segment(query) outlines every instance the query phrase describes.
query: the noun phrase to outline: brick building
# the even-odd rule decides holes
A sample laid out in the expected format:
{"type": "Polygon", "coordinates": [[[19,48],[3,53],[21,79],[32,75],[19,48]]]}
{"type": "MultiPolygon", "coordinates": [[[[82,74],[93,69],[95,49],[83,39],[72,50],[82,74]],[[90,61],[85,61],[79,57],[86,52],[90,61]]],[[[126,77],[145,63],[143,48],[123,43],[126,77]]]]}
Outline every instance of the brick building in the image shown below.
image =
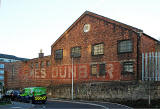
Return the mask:
{"type": "Polygon", "coordinates": [[[74,66],[74,75],[75,82],[81,81],[128,81],[141,80],[141,56],[142,52],[156,51],[157,46],[159,46],[159,41],[151,37],[146,34],[141,30],[131,26],[121,23],[105,17],[96,14],[91,12],[87,11],[79,17],[60,37],[52,46],[51,50],[52,50],[51,54],[52,64],[52,79],[58,82],[60,77],[63,81],[63,83],[71,83],[72,63],[74,66]]]}
{"type": "MultiPolygon", "coordinates": [[[[141,80],[141,56],[142,52],[156,51],[159,47],[159,41],[149,36],[139,29],[116,21],[96,14],[91,12],[86,11],[65,31],[51,47],[51,56],[43,56],[43,53],[40,53],[39,57],[34,59],[29,60],[21,63],[19,69],[15,78],[19,81],[17,83],[17,87],[21,88],[31,86],[44,86],[48,87],[52,85],[63,84],[71,84],[72,70],[74,73],[74,83],[78,82],[96,82],[101,81],[99,82],[114,81],[132,81],[141,80]]],[[[8,82],[8,88],[13,88],[9,81],[14,81],[10,79],[8,82]]]]}
{"type": "MultiPolygon", "coordinates": [[[[0,82],[3,83],[4,86],[7,87],[8,87],[8,82],[6,81],[14,79],[16,77],[15,74],[16,76],[15,72],[19,73],[18,72],[19,70],[19,66],[20,66],[22,62],[19,61],[23,61],[27,60],[26,58],[22,58],[14,56],[15,55],[1,54],[0,52],[0,82]]],[[[12,81],[14,82],[10,82],[9,85],[14,86],[14,84],[11,84],[16,81],[12,81]]]]}
{"type": "MultiPolygon", "coordinates": [[[[50,68],[51,64],[50,60],[50,56],[44,56],[44,52],[43,54],[42,51],[41,51],[38,58],[31,59],[26,61],[21,62],[19,65],[20,66],[16,71],[15,70],[16,74],[14,78],[15,79],[17,80],[15,81],[13,81],[13,78],[12,79],[8,79],[7,83],[11,85],[9,86],[8,84],[8,88],[16,89],[28,87],[33,86],[49,86],[51,83],[50,72],[51,72],[50,68]],[[14,82],[16,85],[12,85],[14,82]],[[12,84],[10,84],[11,82],[12,84]]],[[[18,66],[18,64],[19,63],[15,62],[16,66],[18,66]]],[[[10,74],[11,75],[10,73],[8,76],[8,78],[10,74]]]]}

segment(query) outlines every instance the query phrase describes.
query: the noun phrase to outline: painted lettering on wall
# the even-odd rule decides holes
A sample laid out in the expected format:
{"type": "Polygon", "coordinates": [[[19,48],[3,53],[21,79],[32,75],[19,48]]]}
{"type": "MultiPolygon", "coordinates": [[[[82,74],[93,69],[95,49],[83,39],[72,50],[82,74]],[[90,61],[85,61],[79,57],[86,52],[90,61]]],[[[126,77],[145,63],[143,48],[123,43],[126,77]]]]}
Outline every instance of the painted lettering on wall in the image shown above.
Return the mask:
{"type": "Polygon", "coordinates": [[[107,71],[109,75],[109,78],[112,79],[113,77],[113,73],[112,75],[113,71],[114,67],[113,69],[113,64],[108,64],[107,67],[107,71]]]}
{"type": "Polygon", "coordinates": [[[73,78],[72,77],[72,71],[73,69],[74,76],[74,80],[84,80],[91,79],[93,78],[94,80],[103,79],[105,80],[112,79],[116,80],[120,78],[120,74],[119,73],[120,71],[116,72],[118,71],[116,70],[118,65],[117,63],[112,63],[114,62],[106,64],[106,76],[97,76],[89,74],[91,73],[90,66],[90,64],[78,64],[73,66],[73,68],[72,69],[72,65],[53,66],[52,67],[50,71],[49,69],[49,71],[44,68],[38,69],[31,69],[29,73],[21,74],[21,78],[22,80],[25,79],[50,79],[57,80],[55,79],[59,80],[61,79],[65,80],[73,78]]]}

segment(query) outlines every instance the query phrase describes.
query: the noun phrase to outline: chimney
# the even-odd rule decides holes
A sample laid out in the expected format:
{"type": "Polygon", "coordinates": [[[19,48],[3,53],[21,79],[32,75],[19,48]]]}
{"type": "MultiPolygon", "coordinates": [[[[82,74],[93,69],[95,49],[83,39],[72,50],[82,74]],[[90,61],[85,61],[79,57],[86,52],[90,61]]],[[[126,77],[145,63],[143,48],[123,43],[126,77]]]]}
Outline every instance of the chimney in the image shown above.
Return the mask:
{"type": "Polygon", "coordinates": [[[42,49],[40,49],[39,58],[43,58],[44,56],[44,52],[43,54],[42,49]]]}

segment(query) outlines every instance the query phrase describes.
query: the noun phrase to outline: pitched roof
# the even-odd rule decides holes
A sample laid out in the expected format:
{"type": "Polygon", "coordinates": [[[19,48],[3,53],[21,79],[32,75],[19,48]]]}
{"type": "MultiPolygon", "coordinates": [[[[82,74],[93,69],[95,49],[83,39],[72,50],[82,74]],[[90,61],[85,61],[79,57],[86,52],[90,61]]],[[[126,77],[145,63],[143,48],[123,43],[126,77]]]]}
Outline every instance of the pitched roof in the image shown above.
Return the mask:
{"type": "Polygon", "coordinates": [[[145,33],[143,33],[143,35],[155,41],[160,44],[160,41],[152,37],[145,33]]]}
{"type": "Polygon", "coordinates": [[[51,47],[53,47],[55,45],[56,45],[57,42],[62,39],[62,37],[74,27],[83,17],[87,15],[98,18],[98,19],[103,20],[109,23],[111,23],[124,28],[137,32],[143,32],[143,30],[136,28],[131,26],[117,21],[103,16],[93,13],[93,12],[85,11],[71,26],[55,41],[52,45],[51,47]]]}

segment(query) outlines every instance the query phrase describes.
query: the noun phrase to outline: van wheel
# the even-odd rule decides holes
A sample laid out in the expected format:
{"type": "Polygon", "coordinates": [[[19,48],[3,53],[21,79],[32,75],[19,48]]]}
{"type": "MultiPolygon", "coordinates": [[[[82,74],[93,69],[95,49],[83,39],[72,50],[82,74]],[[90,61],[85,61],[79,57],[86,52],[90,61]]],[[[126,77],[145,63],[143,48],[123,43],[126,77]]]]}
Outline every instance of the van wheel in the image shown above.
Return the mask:
{"type": "Polygon", "coordinates": [[[45,104],[46,102],[47,101],[42,101],[42,104],[45,104]]]}
{"type": "Polygon", "coordinates": [[[36,101],[32,100],[32,104],[35,104],[35,102],[36,101]]]}

